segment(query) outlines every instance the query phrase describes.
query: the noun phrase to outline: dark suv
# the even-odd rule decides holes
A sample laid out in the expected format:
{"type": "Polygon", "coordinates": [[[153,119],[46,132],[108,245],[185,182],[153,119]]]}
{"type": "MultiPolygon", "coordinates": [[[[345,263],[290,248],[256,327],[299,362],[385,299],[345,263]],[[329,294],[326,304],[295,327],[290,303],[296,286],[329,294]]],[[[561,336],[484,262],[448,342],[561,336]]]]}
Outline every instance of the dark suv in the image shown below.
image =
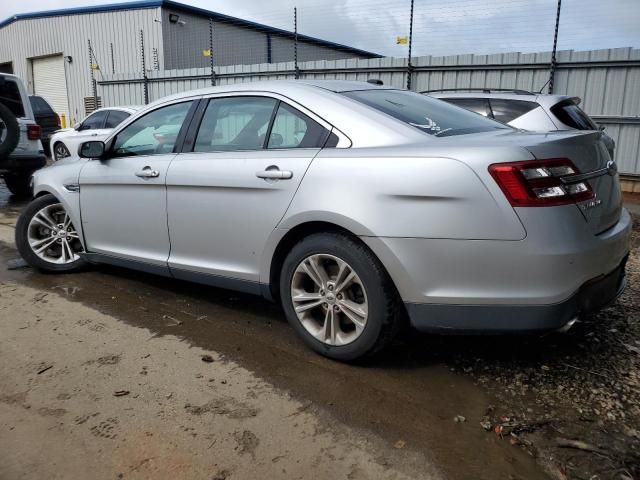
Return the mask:
{"type": "Polygon", "coordinates": [[[51,156],[50,143],[51,135],[61,128],[60,119],[58,115],[47,101],[42,96],[32,95],[29,99],[32,107],[36,122],[41,128],[42,133],[41,140],[45,154],[50,157],[51,156]]]}

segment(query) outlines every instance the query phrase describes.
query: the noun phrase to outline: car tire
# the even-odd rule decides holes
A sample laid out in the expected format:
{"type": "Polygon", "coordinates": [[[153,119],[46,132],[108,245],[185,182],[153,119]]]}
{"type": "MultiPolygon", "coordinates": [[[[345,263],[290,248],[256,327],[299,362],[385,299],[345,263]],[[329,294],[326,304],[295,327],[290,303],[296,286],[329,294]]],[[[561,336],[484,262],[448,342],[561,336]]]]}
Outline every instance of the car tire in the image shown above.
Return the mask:
{"type": "Polygon", "coordinates": [[[29,172],[30,173],[7,173],[4,177],[5,183],[9,191],[15,196],[21,198],[30,198],[32,195],[31,178],[33,173],[29,172]]]}
{"type": "Polygon", "coordinates": [[[41,271],[54,273],[75,272],[83,270],[88,263],[78,255],[83,250],[77,231],[71,222],[59,200],[52,195],[46,194],[33,200],[22,212],[16,225],[15,241],[22,258],[31,266],[41,271]],[[66,240],[70,250],[64,250],[63,243],[66,240]],[[58,233],[64,230],[64,237],[60,235],[54,235],[54,231],[58,233]],[[41,247],[47,247],[44,251],[38,252],[41,247]],[[63,224],[64,228],[56,228],[63,224]],[[70,232],[74,232],[74,236],[70,236],[70,232]],[[58,262],[55,261],[58,256],[58,262]]]}
{"type": "MultiPolygon", "coordinates": [[[[318,233],[306,237],[293,247],[283,263],[280,279],[280,297],[287,319],[297,333],[309,347],[321,355],[340,361],[353,361],[370,357],[383,350],[396,336],[401,326],[403,313],[399,296],[389,275],[374,254],[360,241],[342,233],[318,233]],[[304,311],[300,316],[295,307],[305,308],[307,300],[292,300],[323,293],[319,283],[304,277],[311,261],[321,264],[329,291],[333,281],[334,299],[329,299],[330,292],[325,290],[327,303],[304,311]],[[357,317],[365,326],[358,329],[352,320],[354,310],[348,310],[340,305],[340,283],[338,270],[342,269],[340,261],[346,263],[345,272],[351,270],[354,274],[350,291],[344,290],[343,300],[358,307],[359,314],[366,311],[366,318],[357,317]],[[333,313],[337,318],[334,328],[327,329],[327,317],[334,319],[333,313]],[[349,322],[354,325],[349,332],[349,322]],[[332,306],[335,312],[329,312],[332,306]]],[[[352,274],[342,274],[342,279],[352,274]]]]}
{"type": "Polygon", "coordinates": [[[8,107],[0,103],[0,158],[7,156],[12,152],[18,144],[20,136],[20,130],[18,122],[15,116],[8,107]]]}
{"type": "Polygon", "coordinates": [[[70,152],[66,146],[63,142],[56,142],[52,150],[51,154],[54,161],[58,161],[62,159],[70,156],[70,152]]]}

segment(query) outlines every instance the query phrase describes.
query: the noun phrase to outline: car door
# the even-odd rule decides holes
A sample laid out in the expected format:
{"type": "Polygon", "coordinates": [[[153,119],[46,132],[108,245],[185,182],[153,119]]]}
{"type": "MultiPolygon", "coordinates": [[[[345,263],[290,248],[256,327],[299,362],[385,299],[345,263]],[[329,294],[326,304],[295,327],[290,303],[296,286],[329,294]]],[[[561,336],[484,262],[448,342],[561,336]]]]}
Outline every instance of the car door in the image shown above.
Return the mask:
{"type": "Polygon", "coordinates": [[[90,160],[82,169],[80,175],[80,199],[82,223],[86,247],[89,252],[123,258],[165,268],[169,252],[166,209],[166,173],[181,138],[180,134],[194,104],[193,100],[185,100],[161,106],[132,121],[107,142],[109,152],[104,160],[90,160]]]}
{"type": "Polygon", "coordinates": [[[174,276],[252,291],[258,289],[260,256],[267,238],[283,216],[312,160],[330,135],[330,130],[308,115],[272,96],[256,95],[212,97],[201,111],[201,119],[196,116],[185,143],[185,152],[178,155],[170,167],[167,177],[167,203],[171,250],[169,266],[174,276]],[[209,275],[194,278],[193,273],[209,275]],[[228,284],[230,278],[240,282],[228,284]]]}

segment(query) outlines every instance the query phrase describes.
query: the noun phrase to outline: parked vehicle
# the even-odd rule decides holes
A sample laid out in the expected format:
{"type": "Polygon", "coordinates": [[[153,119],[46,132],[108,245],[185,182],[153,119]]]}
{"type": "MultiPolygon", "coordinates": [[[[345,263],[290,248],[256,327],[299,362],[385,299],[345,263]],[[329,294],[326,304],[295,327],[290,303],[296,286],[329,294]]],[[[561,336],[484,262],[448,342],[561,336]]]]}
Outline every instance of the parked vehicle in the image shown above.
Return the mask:
{"type": "Polygon", "coordinates": [[[52,135],[61,128],[60,118],[48,102],[42,96],[32,95],[29,98],[36,122],[41,128],[41,140],[45,154],[51,157],[50,140],[52,135]]]}
{"type": "Polygon", "coordinates": [[[337,81],[274,81],[213,87],[165,98],[136,113],[102,141],[85,141],[78,152],[84,161],[56,164],[35,174],[34,183],[36,198],[23,212],[17,224],[16,243],[27,263],[50,273],[76,271],[91,263],[108,263],[173,277],[262,295],[279,300],[292,327],[312,349],[333,359],[352,360],[378,352],[390,342],[406,317],[419,331],[464,332],[542,331],[570,326],[577,316],[612,302],[623,289],[632,219],[622,205],[617,171],[602,141],[602,133],[570,131],[540,134],[519,131],[428,96],[359,82],[337,81]]]}
{"type": "Polygon", "coordinates": [[[19,77],[9,74],[0,74],[0,174],[3,178],[9,191],[17,196],[31,196],[31,176],[33,172],[47,164],[40,139],[42,129],[36,123],[24,83],[19,77]]]}
{"type": "Polygon", "coordinates": [[[98,109],[86,117],[82,122],[78,123],[72,128],[65,129],[57,131],[51,138],[51,143],[53,151],[53,156],[56,161],[69,157],[77,158],[77,154],[78,146],[83,142],[89,140],[104,140],[112,131],[116,127],[136,111],[140,107],[130,106],[123,106],[98,109]]]}
{"type": "MultiPolygon", "coordinates": [[[[604,127],[599,127],[579,106],[582,100],[578,97],[527,92],[522,90],[488,89],[440,89],[421,92],[509,125],[515,128],[539,132],[543,132],[559,130],[604,130],[604,127]]],[[[603,133],[602,138],[612,158],[614,158],[615,140],[603,133]]]]}

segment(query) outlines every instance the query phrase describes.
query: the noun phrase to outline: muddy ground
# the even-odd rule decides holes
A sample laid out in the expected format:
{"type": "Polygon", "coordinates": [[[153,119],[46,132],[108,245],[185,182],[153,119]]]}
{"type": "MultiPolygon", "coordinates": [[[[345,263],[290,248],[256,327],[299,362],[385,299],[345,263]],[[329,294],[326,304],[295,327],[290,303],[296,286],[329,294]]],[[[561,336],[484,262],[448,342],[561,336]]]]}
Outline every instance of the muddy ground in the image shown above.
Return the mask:
{"type": "Polygon", "coordinates": [[[365,366],[347,366],[321,358],[304,348],[287,325],[279,308],[258,298],[114,268],[102,268],[75,275],[44,275],[28,269],[8,270],[5,263],[17,255],[12,241],[14,220],[22,206],[0,189],[0,479],[31,478],[200,478],[213,479],[298,478],[605,479],[640,478],[640,230],[636,224],[633,252],[628,267],[630,287],[614,306],[580,322],[571,332],[537,337],[443,337],[410,335],[398,341],[389,352],[365,366]]]}

